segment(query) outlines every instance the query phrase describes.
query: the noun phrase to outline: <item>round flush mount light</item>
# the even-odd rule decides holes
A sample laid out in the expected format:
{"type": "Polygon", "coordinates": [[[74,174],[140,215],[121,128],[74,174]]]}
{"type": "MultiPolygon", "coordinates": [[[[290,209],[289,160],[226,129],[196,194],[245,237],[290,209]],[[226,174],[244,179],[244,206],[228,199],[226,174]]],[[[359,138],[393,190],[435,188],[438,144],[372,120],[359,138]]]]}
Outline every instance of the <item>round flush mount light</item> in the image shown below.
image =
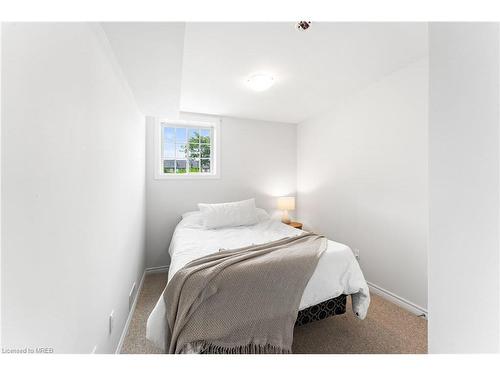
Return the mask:
{"type": "Polygon", "coordinates": [[[249,77],[246,81],[247,85],[253,90],[259,92],[264,91],[270,88],[275,82],[275,80],[273,76],[269,74],[259,73],[258,74],[254,74],[249,77]]]}

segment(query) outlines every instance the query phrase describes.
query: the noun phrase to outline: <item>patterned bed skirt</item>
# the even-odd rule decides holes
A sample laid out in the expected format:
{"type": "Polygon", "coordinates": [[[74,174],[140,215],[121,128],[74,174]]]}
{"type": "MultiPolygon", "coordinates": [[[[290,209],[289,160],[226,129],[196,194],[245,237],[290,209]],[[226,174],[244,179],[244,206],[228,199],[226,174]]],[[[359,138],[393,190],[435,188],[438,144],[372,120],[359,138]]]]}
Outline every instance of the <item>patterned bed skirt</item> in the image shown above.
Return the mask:
{"type": "Polygon", "coordinates": [[[295,325],[296,326],[301,326],[311,322],[321,320],[334,315],[339,315],[345,313],[346,311],[347,296],[343,294],[339,296],[334,298],[333,298],[299,311],[295,325]]]}

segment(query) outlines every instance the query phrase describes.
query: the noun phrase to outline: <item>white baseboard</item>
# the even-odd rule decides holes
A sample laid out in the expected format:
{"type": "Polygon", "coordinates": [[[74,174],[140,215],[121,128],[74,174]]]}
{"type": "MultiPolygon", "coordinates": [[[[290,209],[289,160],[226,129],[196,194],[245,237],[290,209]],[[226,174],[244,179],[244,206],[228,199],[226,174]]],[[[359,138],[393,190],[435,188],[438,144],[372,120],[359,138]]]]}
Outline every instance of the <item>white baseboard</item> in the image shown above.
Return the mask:
{"type": "Polygon", "coordinates": [[[418,316],[424,316],[427,320],[428,316],[428,311],[420,306],[409,301],[371,282],[367,282],[368,286],[369,284],[370,291],[391,302],[418,316]]]}
{"type": "Polygon", "coordinates": [[[145,276],[146,272],[144,271],[142,275],[141,280],[135,294],[133,303],[129,311],[129,313],[121,335],[117,347],[115,351],[115,354],[120,354],[123,344],[125,338],[128,331],[129,326],[132,319],[133,313],[135,310],[138,298],[139,295],[142,289],[145,276]]]}
{"type": "Polygon", "coordinates": [[[137,289],[132,306],[131,307],[119,341],[116,349],[114,354],[120,354],[123,344],[131,322],[136,306],[139,295],[142,290],[144,281],[146,274],[150,274],[157,273],[169,270],[169,265],[166,266],[163,266],[146,268],[143,273],[141,279],[139,286],[137,289]]]}
{"type": "Polygon", "coordinates": [[[166,271],[168,271],[169,267],[169,265],[164,265],[166,266],[150,267],[145,269],[145,273],[149,274],[161,272],[166,271]]]}

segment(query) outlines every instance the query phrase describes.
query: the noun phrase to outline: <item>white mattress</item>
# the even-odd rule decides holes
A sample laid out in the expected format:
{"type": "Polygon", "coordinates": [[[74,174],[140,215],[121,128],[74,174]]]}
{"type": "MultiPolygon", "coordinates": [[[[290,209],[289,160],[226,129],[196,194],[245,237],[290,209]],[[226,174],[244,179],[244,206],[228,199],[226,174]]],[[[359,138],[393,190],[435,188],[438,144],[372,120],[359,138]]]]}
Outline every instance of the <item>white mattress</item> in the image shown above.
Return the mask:
{"type": "MultiPolygon", "coordinates": [[[[234,249],[254,244],[260,244],[276,240],[281,238],[299,235],[303,231],[295,229],[276,220],[264,220],[253,226],[236,227],[212,230],[206,230],[190,226],[189,220],[184,219],[177,226],[172,239],[169,250],[171,261],[168,278],[169,281],[177,271],[190,261],[223,249],[234,249]]],[[[315,270],[304,291],[300,304],[300,310],[343,294],[352,294],[353,311],[360,320],[365,318],[370,301],[369,290],[361,270],[350,248],[346,245],[329,240],[327,249],[321,257],[315,270]]],[[[147,321],[147,338],[157,346],[164,349],[166,314],[166,305],[162,294],[147,321]]]]}

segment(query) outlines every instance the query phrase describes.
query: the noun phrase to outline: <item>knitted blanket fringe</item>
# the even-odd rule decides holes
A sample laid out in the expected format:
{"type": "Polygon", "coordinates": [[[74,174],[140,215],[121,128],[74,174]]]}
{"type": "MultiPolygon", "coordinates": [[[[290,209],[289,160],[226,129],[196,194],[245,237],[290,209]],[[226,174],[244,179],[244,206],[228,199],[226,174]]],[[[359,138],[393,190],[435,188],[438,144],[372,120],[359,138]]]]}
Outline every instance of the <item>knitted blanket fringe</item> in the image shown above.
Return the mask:
{"type": "Polygon", "coordinates": [[[190,346],[196,353],[205,354],[290,354],[292,353],[291,349],[285,349],[278,346],[273,345],[269,344],[260,345],[252,343],[245,345],[227,347],[207,342],[201,341],[196,341],[198,342],[191,343],[190,346]]]}

